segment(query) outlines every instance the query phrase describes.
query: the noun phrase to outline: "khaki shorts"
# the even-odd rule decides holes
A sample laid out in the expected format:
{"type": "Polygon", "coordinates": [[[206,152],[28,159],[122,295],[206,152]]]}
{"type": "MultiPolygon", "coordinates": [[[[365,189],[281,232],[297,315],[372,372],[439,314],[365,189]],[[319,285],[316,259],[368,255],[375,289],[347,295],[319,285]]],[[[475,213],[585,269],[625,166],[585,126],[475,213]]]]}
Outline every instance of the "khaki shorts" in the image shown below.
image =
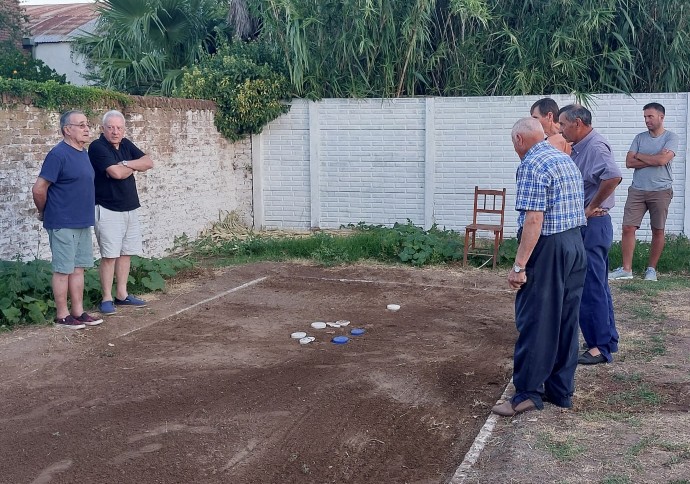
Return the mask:
{"type": "Polygon", "coordinates": [[[95,232],[100,250],[101,257],[106,258],[117,258],[123,255],[140,255],[142,252],[142,239],[137,210],[122,212],[118,212],[109,210],[97,204],[95,210],[95,232]]]}
{"type": "Polygon", "coordinates": [[[654,229],[664,230],[669,207],[673,194],[673,190],[669,189],[658,191],[644,191],[636,189],[631,186],[628,190],[628,196],[624,208],[623,225],[639,227],[646,212],[649,210],[651,226],[654,229]]]}
{"type": "Polygon", "coordinates": [[[51,264],[53,272],[64,274],[73,274],[75,267],[85,268],[92,267],[94,263],[92,237],[91,227],[77,229],[68,228],[56,229],[47,229],[52,256],[52,260],[51,264]]]}

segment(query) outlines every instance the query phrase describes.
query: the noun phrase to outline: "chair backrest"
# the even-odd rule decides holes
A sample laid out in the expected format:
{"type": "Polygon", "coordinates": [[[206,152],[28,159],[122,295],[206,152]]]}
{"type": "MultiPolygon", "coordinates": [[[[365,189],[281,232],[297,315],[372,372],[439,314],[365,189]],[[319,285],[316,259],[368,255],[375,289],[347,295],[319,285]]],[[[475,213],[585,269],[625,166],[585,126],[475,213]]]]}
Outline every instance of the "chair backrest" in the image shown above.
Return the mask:
{"type": "MultiPolygon", "coordinates": [[[[498,215],[500,218],[500,226],[503,227],[504,223],[506,189],[499,190],[491,189],[481,189],[477,186],[475,186],[474,203],[473,220],[473,224],[482,223],[478,221],[478,214],[489,214],[498,215]]],[[[492,225],[498,225],[494,221],[492,225]]]]}

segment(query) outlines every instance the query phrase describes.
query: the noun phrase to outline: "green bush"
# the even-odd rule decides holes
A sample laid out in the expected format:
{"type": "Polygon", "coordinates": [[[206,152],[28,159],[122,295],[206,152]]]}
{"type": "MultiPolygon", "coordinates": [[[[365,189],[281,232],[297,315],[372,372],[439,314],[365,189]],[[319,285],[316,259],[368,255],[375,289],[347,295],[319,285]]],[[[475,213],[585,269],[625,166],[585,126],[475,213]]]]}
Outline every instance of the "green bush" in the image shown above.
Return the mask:
{"type": "Polygon", "coordinates": [[[91,109],[106,105],[124,107],[131,103],[131,97],[120,93],[89,87],[83,87],[61,84],[53,80],[42,82],[19,79],[10,79],[0,76],[0,92],[10,96],[10,102],[17,102],[17,100],[27,101],[37,107],[58,111],[64,111],[68,109],[81,109],[88,113],[91,109]]]}
{"type": "Polygon", "coordinates": [[[10,79],[21,79],[33,81],[42,82],[50,80],[62,84],[66,84],[66,76],[58,74],[55,70],[46,65],[43,61],[35,59],[27,56],[15,49],[11,49],[4,51],[0,51],[0,77],[4,77],[10,79]]]}
{"type": "MultiPolygon", "coordinates": [[[[41,324],[55,317],[55,306],[51,287],[52,271],[49,261],[35,260],[29,262],[0,260],[0,330],[6,330],[20,324],[41,324]]],[[[185,259],[149,259],[133,257],[128,282],[128,289],[133,293],[160,291],[165,288],[165,279],[176,275],[179,271],[192,267],[192,263],[185,259]]],[[[95,307],[101,300],[101,289],[97,267],[85,271],[84,308],[95,307]]]]}
{"type": "Polygon", "coordinates": [[[289,83],[285,75],[270,64],[273,58],[257,44],[251,43],[236,42],[232,44],[222,43],[215,54],[204,55],[198,64],[190,68],[183,68],[182,86],[175,93],[181,97],[212,100],[218,105],[215,121],[216,127],[222,135],[234,142],[249,134],[257,134],[269,122],[288,111],[289,106],[283,101],[290,98],[289,83]]]}

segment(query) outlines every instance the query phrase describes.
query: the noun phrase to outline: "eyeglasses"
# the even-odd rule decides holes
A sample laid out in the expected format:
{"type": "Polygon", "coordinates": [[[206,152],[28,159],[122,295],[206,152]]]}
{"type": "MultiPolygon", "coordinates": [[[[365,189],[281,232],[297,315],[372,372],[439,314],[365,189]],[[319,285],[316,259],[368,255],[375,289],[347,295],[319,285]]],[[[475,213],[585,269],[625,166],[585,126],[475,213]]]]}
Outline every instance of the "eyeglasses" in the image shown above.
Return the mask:
{"type": "Polygon", "coordinates": [[[67,125],[70,126],[74,126],[80,128],[80,129],[91,128],[91,125],[83,123],[77,124],[68,123],[67,125]]]}

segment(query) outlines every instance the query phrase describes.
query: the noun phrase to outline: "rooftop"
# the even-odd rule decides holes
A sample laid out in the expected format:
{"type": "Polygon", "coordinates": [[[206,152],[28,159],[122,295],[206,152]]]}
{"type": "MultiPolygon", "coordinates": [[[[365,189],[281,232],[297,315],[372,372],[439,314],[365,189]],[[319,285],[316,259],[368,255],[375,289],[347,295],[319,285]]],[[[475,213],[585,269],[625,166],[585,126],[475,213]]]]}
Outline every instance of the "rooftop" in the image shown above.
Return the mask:
{"type": "Polygon", "coordinates": [[[27,5],[23,7],[29,19],[28,29],[34,42],[60,42],[67,41],[78,35],[81,30],[91,32],[98,16],[95,3],[87,4],[65,4],[43,5],[27,5]]]}

